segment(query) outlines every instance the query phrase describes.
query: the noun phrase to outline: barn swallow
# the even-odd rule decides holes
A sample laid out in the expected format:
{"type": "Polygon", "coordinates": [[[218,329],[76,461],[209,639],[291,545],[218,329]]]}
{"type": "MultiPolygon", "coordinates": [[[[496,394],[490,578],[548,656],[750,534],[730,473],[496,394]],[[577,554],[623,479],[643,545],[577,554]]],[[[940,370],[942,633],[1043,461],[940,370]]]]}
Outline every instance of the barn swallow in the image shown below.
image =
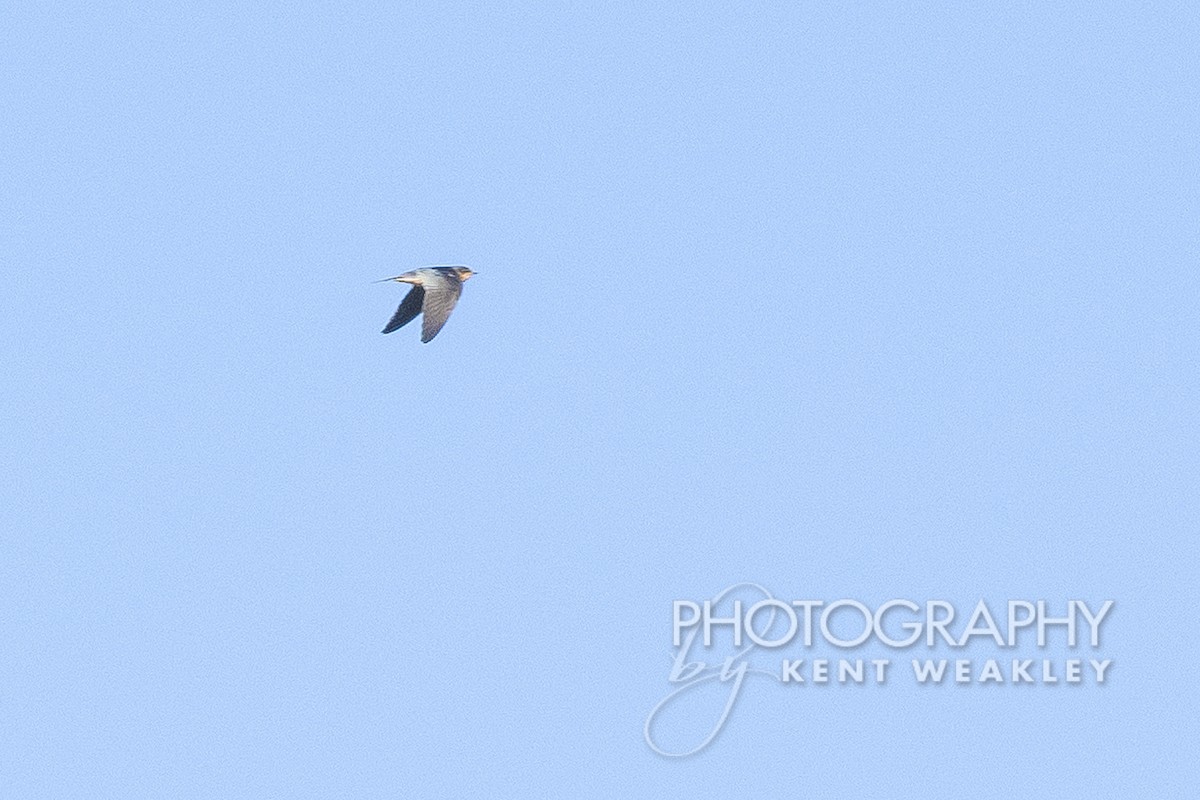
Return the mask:
{"type": "Polygon", "coordinates": [[[462,283],[475,274],[469,267],[458,265],[445,265],[419,268],[378,282],[394,281],[414,285],[381,333],[386,334],[399,329],[411,321],[419,314],[424,313],[421,341],[427,343],[434,338],[446,322],[457,302],[462,290],[462,283]]]}

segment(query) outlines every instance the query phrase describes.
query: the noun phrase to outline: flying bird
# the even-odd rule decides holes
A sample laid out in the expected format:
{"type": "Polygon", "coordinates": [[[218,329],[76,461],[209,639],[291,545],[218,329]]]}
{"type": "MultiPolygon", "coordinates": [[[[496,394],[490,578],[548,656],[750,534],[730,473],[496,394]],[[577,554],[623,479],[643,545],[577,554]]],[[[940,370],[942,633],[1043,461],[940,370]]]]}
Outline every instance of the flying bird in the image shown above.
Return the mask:
{"type": "Polygon", "coordinates": [[[462,291],[462,283],[475,274],[469,267],[458,265],[422,267],[378,282],[393,281],[412,284],[413,288],[408,293],[393,316],[381,332],[386,334],[401,328],[424,312],[421,341],[427,343],[434,338],[445,324],[456,304],[462,291]]]}

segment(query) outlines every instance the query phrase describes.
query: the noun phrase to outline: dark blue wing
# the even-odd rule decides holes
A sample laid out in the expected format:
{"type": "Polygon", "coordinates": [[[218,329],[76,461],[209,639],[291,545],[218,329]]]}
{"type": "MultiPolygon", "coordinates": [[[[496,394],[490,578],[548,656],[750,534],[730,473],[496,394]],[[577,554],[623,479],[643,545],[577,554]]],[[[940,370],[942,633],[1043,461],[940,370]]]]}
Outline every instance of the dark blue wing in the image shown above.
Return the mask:
{"type": "Polygon", "coordinates": [[[402,327],[411,321],[421,312],[425,293],[422,287],[415,284],[405,297],[395,313],[381,333],[387,334],[402,327]]]}

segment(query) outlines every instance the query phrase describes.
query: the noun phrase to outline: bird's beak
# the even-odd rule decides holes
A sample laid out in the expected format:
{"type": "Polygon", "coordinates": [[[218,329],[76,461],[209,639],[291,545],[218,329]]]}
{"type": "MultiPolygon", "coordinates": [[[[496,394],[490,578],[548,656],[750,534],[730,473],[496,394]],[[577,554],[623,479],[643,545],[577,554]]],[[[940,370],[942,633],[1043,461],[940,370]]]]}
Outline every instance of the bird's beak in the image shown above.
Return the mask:
{"type": "Polygon", "coordinates": [[[400,276],[397,276],[393,277],[372,281],[377,283],[380,282],[385,282],[394,281],[400,276]]]}

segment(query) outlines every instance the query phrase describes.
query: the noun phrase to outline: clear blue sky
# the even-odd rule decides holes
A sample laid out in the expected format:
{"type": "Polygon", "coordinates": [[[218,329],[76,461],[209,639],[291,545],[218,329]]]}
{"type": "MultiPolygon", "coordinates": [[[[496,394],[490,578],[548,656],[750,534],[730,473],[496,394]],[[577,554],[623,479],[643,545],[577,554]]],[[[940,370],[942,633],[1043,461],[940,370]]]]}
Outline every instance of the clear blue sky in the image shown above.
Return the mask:
{"type": "Polygon", "coordinates": [[[1196,3],[778,4],[674,4],[447,4],[16,4],[0,26],[0,353],[0,456],[0,778],[6,797],[450,797],[486,785],[494,796],[667,797],[1181,797],[1196,788],[1197,641],[1200,174],[1196,3]],[[1104,644],[1115,665],[1106,687],[754,687],[712,747],[687,760],[656,756],[641,738],[647,712],[668,693],[671,600],[704,598],[743,580],[792,598],[1117,600],[1104,644]],[[369,282],[422,264],[451,262],[478,270],[441,336],[422,346],[415,326],[380,336],[404,288],[369,282]]]}

